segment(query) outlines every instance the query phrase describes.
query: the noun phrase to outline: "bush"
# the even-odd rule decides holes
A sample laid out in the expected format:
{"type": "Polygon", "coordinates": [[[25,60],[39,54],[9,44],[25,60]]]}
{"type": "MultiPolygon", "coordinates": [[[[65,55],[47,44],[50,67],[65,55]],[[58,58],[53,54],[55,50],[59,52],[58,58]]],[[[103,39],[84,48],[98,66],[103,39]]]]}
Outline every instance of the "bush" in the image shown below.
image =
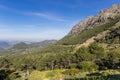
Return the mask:
{"type": "Polygon", "coordinates": [[[75,56],[76,58],[79,62],[84,61],[91,61],[93,58],[92,54],[90,54],[88,47],[84,47],[84,46],[80,48],[76,51],[75,56]]]}
{"type": "Polygon", "coordinates": [[[80,68],[81,69],[84,71],[94,71],[98,70],[99,66],[92,62],[88,61],[83,61],[82,63],[81,61],[80,68]]]}
{"type": "Polygon", "coordinates": [[[75,69],[77,66],[77,64],[75,63],[71,64],[70,65],[70,69],[75,69]]]}
{"type": "Polygon", "coordinates": [[[79,73],[79,70],[77,69],[68,69],[70,70],[65,70],[63,73],[63,74],[71,76],[73,76],[79,73]]]}

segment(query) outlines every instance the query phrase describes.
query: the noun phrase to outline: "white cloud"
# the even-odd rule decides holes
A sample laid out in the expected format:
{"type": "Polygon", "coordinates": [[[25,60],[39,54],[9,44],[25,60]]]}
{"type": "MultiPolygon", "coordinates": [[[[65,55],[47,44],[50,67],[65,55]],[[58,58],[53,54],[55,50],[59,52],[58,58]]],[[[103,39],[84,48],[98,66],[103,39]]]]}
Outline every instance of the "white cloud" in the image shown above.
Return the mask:
{"type": "Polygon", "coordinates": [[[29,16],[35,16],[39,17],[50,20],[64,22],[69,21],[65,19],[60,16],[58,16],[55,14],[53,14],[49,12],[28,12],[30,11],[27,12],[14,9],[3,5],[0,5],[0,9],[1,9],[15,13],[24,15],[29,16]]]}
{"type": "Polygon", "coordinates": [[[50,13],[42,13],[34,12],[31,12],[27,13],[27,14],[40,17],[51,20],[59,21],[64,22],[68,21],[58,16],[56,16],[50,13]]]}

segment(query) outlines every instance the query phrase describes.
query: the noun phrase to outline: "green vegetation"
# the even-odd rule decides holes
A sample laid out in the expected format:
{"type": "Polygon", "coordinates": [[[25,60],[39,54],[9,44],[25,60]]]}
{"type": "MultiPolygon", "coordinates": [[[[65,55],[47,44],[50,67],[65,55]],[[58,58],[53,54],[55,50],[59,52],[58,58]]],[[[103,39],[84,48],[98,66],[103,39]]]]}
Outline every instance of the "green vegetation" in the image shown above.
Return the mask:
{"type": "Polygon", "coordinates": [[[109,29],[113,26],[118,22],[119,22],[120,18],[118,17],[117,17],[114,19],[109,21],[104,23],[104,24],[97,26],[93,27],[92,29],[88,29],[83,31],[82,32],[75,36],[67,36],[62,39],[63,40],[57,41],[59,42],[57,44],[70,45],[76,44],[80,44],[84,42],[90,38],[98,34],[99,33],[109,29]]]}
{"type": "Polygon", "coordinates": [[[80,73],[85,75],[80,75],[81,74],[76,75],[76,78],[69,78],[64,80],[119,80],[120,78],[120,71],[118,70],[103,70],[105,71],[101,71],[97,72],[99,71],[88,73],[84,73],[82,72],[80,73]],[[78,77],[79,76],[79,79],[78,77]]]}
{"type": "Polygon", "coordinates": [[[82,63],[81,61],[80,68],[81,70],[86,71],[94,71],[98,70],[99,67],[97,67],[99,66],[94,63],[89,61],[83,61],[82,63]]]}
{"type": "MultiPolygon", "coordinates": [[[[89,73],[89,74],[98,70],[113,69],[119,69],[120,65],[120,54],[117,49],[111,51],[105,52],[105,49],[104,49],[96,43],[94,43],[87,47],[84,47],[84,46],[78,49],[74,54],[67,50],[73,48],[73,46],[58,46],[56,48],[54,44],[54,46],[50,46],[53,52],[49,53],[51,51],[50,48],[47,48],[39,53],[27,54],[17,55],[10,56],[6,58],[1,58],[1,68],[3,67],[11,70],[12,68],[13,72],[11,73],[9,73],[9,78],[12,78],[9,80],[14,80],[14,78],[20,78],[24,75],[22,74],[27,74],[27,71],[29,71],[29,75],[28,76],[24,76],[29,80],[33,80],[39,78],[43,79],[41,76],[37,75],[36,78],[34,78],[35,76],[34,70],[37,70],[38,73],[42,73],[38,71],[49,70],[62,70],[66,69],[68,69],[63,72],[59,73],[62,75],[66,75],[66,78],[75,78],[76,75],[78,79],[79,78],[81,78],[78,76],[83,74],[79,72],[89,72],[85,74],[87,75],[89,73]],[[58,47],[61,48],[62,51],[60,53],[62,54],[56,53],[55,53],[58,48],[58,47]],[[13,73],[16,73],[16,70],[20,71],[20,73],[16,75],[13,73]],[[34,76],[33,79],[30,75],[34,76]],[[104,56],[102,53],[102,52],[105,54],[104,56]],[[100,55],[100,57],[97,56],[100,55]],[[44,52],[45,50],[45,54],[44,52]],[[65,49],[66,48],[68,49],[65,49]],[[61,53],[62,52],[64,53],[61,53]],[[54,55],[51,55],[52,54],[54,55]],[[80,75],[77,75],[78,74],[80,75]]],[[[50,71],[50,73],[47,73],[47,75],[43,77],[49,80],[55,80],[57,77],[53,77],[51,76],[56,76],[57,74],[56,72],[52,72],[50,71]],[[56,78],[54,79],[52,78],[56,78]]],[[[8,75],[5,76],[8,77],[8,75]]],[[[63,76],[62,78],[64,78],[63,76]]]]}
{"type": "MultiPolygon", "coordinates": [[[[61,79],[70,80],[105,80],[103,79],[110,80],[114,80],[119,78],[120,76],[120,70],[119,72],[120,66],[120,32],[120,28],[118,25],[116,28],[112,29],[115,24],[119,21],[119,17],[115,19],[110,21],[109,22],[97,27],[95,27],[91,29],[83,31],[82,33],[72,39],[70,39],[71,44],[74,44],[81,43],[90,38],[93,36],[94,36],[101,32],[109,29],[109,31],[104,38],[96,40],[96,41],[88,46],[83,46],[76,50],[76,45],[61,45],[57,44],[46,47],[42,49],[37,48],[31,49],[33,50],[27,49],[26,48],[26,44],[22,43],[22,45],[17,45],[17,49],[15,50],[23,50],[23,52],[18,52],[22,54],[14,54],[7,56],[1,56],[0,59],[0,80],[57,80],[61,79]],[[111,71],[111,75],[110,73],[111,71]]],[[[66,43],[65,41],[65,44],[69,44],[69,43],[66,43]]],[[[68,37],[68,42],[69,42],[69,38],[68,37]]]]}

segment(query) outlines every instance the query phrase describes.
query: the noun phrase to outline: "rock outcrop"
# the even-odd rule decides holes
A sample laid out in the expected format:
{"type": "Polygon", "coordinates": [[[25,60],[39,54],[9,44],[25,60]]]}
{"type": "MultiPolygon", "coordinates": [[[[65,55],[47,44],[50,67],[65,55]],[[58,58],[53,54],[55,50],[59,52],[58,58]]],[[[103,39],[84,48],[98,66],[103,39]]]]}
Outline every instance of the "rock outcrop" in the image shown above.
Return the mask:
{"type": "Polygon", "coordinates": [[[115,5],[111,5],[113,6],[107,9],[102,10],[100,13],[95,16],[91,16],[80,22],[76,25],[75,25],[68,35],[68,36],[72,36],[76,35],[82,31],[86,29],[88,29],[98,25],[104,22],[114,18],[114,17],[119,16],[120,16],[120,4],[113,4],[115,5]]]}

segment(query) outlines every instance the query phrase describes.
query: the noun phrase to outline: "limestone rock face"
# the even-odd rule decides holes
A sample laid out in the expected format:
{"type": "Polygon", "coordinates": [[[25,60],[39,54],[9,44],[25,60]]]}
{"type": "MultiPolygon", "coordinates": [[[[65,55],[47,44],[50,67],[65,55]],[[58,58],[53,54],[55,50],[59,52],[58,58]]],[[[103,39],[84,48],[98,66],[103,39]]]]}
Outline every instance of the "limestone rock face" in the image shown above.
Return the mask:
{"type": "Polygon", "coordinates": [[[86,29],[88,29],[98,25],[104,22],[110,20],[108,19],[112,19],[117,16],[120,16],[120,4],[113,4],[115,5],[111,5],[113,6],[107,9],[102,10],[100,13],[95,16],[92,16],[88,17],[84,20],[80,22],[76,25],[75,25],[71,31],[69,32],[68,36],[69,36],[73,35],[72,36],[76,35],[82,31],[86,29]]]}

